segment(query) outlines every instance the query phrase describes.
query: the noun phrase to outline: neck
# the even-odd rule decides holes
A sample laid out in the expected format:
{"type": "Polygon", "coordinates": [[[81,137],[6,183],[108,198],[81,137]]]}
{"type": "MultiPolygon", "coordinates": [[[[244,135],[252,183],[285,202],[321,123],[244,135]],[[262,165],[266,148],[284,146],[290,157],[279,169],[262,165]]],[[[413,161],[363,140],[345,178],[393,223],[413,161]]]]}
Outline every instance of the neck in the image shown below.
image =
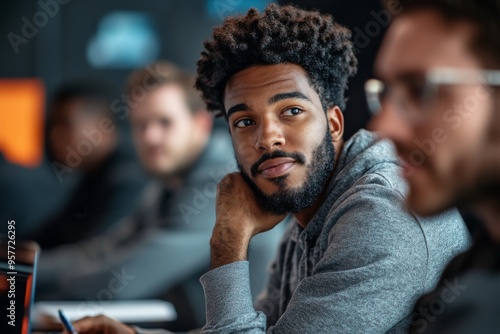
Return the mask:
{"type": "Polygon", "coordinates": [[[99,147],[100,151],[95,153],[88,157],[89,159],[92,158],[92,161],[86,161],[86,163],[82,165],[81,169],[86,173],[92,173],[98,171],[104,163],[109,157],[113,152],[118,145],[116,137],[112,137],[107,140],[103,140],[99,147]]]}
{"type": "Polygon", "coordinates": [[[298,213],[294,214],[294,216],[301,227],[306,228],[307,226],[318,210],[323,202],[325,198],[326,187],[324,191],[322,194],[321,194],[316,202],[313,206],[309,207],[302,211],[298,213]]]}

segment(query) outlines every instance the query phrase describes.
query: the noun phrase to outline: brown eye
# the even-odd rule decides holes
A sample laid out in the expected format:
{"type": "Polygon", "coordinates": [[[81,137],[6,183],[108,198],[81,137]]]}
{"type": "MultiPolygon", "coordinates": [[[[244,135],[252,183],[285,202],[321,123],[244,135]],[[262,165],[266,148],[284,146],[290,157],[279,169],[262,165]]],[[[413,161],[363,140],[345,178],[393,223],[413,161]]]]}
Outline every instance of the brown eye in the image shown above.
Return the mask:
{"type": "Polygon", "coordinates": [[[284,116],[295,116],[301,114],[303,111],[301,109],[297,108],[290,108],[286,110],[281,114],[284,116]]]}
{"type": "Polygon", "coordinates": [[[242,128],[255,124],[255,122],[247,118],[243,119],[241,119],[235,122],[234,125],[239,128],[242,128]]]}

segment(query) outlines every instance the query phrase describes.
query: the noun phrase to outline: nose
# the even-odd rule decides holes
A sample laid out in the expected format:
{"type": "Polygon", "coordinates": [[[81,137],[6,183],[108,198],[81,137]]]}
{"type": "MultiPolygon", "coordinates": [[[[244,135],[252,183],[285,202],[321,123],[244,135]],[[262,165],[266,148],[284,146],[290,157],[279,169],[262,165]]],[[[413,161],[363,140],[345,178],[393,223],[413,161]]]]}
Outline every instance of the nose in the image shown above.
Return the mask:
{"type": "Polygon", "coordinates": [[[154,145],[161,141],[161,127],[154,123],[150,123],[145,127],[143,135],[144,142],[149,145],[154,145]]]}
{"type": "Polygon", "coordinates": [[[378,114],[375,115],[370,121],[368,125],[369,130],[377,132],[381,137],[390,139],[394,142],[405,142],[409,140],[411,141],[412,136],[411,131],[411,125],[401,117],[393,103],[389,101],[382,103],[382,107],[378,114]]]}
{"type": "Polygon", "coordinates": [[[279,120],[272,117],[267,117],[260,122],[258,130],[258,135],[255,147],[257,151],[271,151],[277,148],[285,145],[285,137],[283,131],[283,126],[279,120]]]}

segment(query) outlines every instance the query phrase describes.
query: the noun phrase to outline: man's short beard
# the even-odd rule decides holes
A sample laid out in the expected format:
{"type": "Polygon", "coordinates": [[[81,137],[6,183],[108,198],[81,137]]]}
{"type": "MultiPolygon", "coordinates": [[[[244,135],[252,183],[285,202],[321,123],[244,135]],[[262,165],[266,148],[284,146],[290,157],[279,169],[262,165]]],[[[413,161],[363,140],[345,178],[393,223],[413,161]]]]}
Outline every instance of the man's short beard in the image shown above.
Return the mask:
{"type": "MultiPolygon", "coordinates": [[[[322,142],[313,150],[311,161],[306,165],[307,173],[303,185],[299,187],[287,188],[286,180],[287,175],[270,180],[277,185],[279,189],[275,194],[267,195],[261,191],[255,183],[244,170],[236,157],[238,165],[243,177],[256,194],[258,199],[265,210],[274,214],[279,215],[290,213],[297,213],[314,205],[327,186],[327,184],[334,168],[336,154],[334,146],[331,139],[329,129],[327,131],[322,142]]],[[[292,156],[304,156],[299,153],[295,153],[292,156]]],[[[289,156],[291,155],[286,153],[278,156],[289,156]]]]}
{"type": "Polygon", "coordinates": [[[482,175],[479,179],[475,180],[474,185],[457,190],[454,198],[446,208],[455,206],[461,209],[472,209],[479,203],[490,201],[494,201],[500,203],[500,181],[499,177],[495,175],[491,175],[492,177],[482,175]]]}

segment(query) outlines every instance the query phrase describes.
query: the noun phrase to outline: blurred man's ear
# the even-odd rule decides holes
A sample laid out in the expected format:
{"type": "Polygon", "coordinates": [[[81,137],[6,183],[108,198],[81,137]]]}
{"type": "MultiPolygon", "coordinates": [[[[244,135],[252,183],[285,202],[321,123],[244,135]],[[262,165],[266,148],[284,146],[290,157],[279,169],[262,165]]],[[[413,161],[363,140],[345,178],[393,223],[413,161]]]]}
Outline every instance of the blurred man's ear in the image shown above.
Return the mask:
{"type": "Polygon", "coordinates": [[[341,142],[343,137],[344,129],[344,121],[343,114],[341,110],[338,106],[330,107],[326,112],[327,119],[329,126],[330,132],[333,142],[341,142]]]}
{"type": "Polygon", "coordinates": [[[213,123],[213,115],[206,110],[204,109],[199,109],[194,112],[194,120],[199,131],[203,131],[205,133],[210,133],[212,129],[213,123]]]}

